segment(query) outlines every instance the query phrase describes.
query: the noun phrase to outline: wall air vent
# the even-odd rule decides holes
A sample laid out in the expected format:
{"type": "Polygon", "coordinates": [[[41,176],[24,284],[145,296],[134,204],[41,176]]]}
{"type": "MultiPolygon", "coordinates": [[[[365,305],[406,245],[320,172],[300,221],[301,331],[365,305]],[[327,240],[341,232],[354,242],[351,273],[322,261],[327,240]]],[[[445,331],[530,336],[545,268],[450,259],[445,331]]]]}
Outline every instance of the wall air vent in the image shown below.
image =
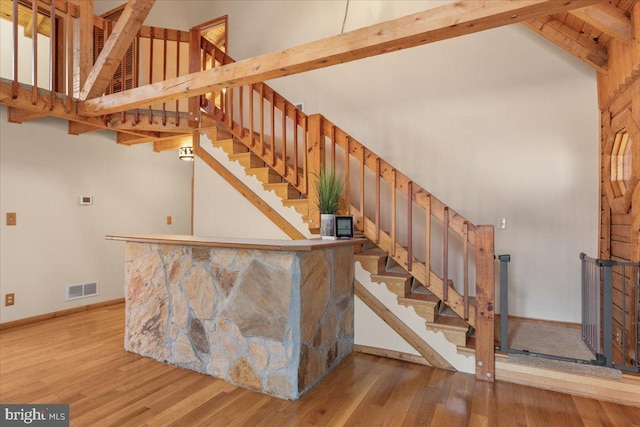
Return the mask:
{"type": "Polygon", "coordinates": [[[75,285],[71,285],[67,287],[66,298],[67,301],[82,298],[98,295],[98,282],[92,282],[90,283],[81,284],[75,285]]]}

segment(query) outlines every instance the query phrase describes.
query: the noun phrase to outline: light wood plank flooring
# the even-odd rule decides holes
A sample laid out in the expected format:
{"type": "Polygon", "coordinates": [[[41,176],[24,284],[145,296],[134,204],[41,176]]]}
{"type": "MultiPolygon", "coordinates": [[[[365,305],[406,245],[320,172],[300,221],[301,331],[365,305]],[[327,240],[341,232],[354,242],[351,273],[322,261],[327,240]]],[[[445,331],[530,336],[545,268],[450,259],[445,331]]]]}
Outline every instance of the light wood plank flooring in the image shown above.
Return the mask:
{"type": "Polygon", "coordinates": [[[0,332],[0,403],[70,403],[71,426],[299,426],[340,426],[344,425],[401,426],[640,426],[640,408],[629,407],[502,382],[491,384],[476,381],[472,375],[457,373],[361,354],[353,354],[317,386],[296,402],[284,401],[232,386],[223,381],[157,362],[123,351],[124,312],[122,304],[71,315],[0,332]]]}

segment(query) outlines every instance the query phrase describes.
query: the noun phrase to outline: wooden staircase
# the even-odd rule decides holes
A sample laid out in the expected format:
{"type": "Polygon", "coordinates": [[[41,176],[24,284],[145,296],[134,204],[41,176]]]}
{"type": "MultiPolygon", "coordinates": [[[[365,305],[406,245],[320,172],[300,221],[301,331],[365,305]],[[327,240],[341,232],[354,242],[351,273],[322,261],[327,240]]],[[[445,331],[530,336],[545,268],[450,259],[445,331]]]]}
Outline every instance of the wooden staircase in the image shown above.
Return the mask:
{"type": "MultiPolygon", "coordinates": [[[[473,347],[468,348],[467,340],[474,329],[450,309],[435,295],[419,282],[383,250],[369,240],[355,256],[355,261],[360,262],[364,269],[370,273],[372,281],[386,285],[387,289],[396,295],[398,304],[413,308],[418,316],[424,317],[427,330],[443,333],[447,340],[459,347],[466,348],[467,355],[473,353],[473,347]]],[[[245,169],[245,174],[257,177],[266,191],[272,191],[281,199],[284,206],[293,206],[303,216],[303,220],[307,223],[309,208],[308,199],[270,167],[259,157],[250,151],[248,147],[233,138],[228,138],[228,133],[224,131],[208,132],[213,147],[222,149],[226,153],[229,160],[237,162],[245,169]],[[210,137],[225,139],[215,140],[210,137]]],[[[453,284],[450,280],[449,286],[453,289],[453,284]]]]}
{"type": "MultiPolygon", "coordinates": [[[[247,175],[254,176],[262,183],[263,188],[267,191],[272,191],[282,200],[283,206],[295,208],[297,212],[301,214],[306,223],[308,219],[309,205],[307,198],[302,195],[300,191],[284,180],[274,169],[270,167],[259,157],[253,153],[243,144],[232,138],[217,140],[212,139],[213,146],[222,149],[227,155],[229,160],[238,162],[244,168],[247,175]]],[[[217,132],[216,137],[220,137],[217,132]]]]}
{"type": "MultiPolygon", "coordinates": [[[[372,243],[356,256],[375,281],[385,283],[388,289],[396,295],[398,304],[410,307],[425,320],[427,330],[441,333],[455,345],[465,347],[468,342],[478,342],[476,374],[480,379],[492,381],[494,377],[494,323],[493,319],[494,279],[493,227],[474,225],[321,115],[308,116],[264,83],[255,83],[210,93],[201,98],[201,108],[191,110],[190,115],[215,119],[226,134],[221,138],[219,132],[209,137],[215,146],[224,150],[229,159],[243,166],[247,174],[256,176],[262,183],[264,189],[275,193],[286,207],[294,207],[312,232],[319,229],[319,213],[316,208],[315,181],[320,170],[327,167],[340,168],[347,184],[340,214],[353,214],[355,227],[372,243]],[[441,271],[437,273],[431,268],[431,220],[442,225],[442,251],[441,271]],[[459,256],[463,264],[462,286],[455,287],[449,273],[449,256],[459,256]],[[475,282],[477,301],[470,292],[470,250],[475,250],[475,282]],[[423,210],[428,220],[421,231],[412,229],[415,209],[423,210]],[[449,246],[450,239],[462,239],[461,251],[454,255],[449,246]],[[425,254],[416,255],[414,247],[419,239],[428,250],[425,254]],[[391,207],[391,218],[383,218],[380,207],[385,202],[391,207]],[[382,201],[382,186],[393,189],[389,200],[382,201]],[[373,186],[367,183],[365,177],[373,172],[377,178],[373,186]],[[365,192],[370,199],[375,196],[375,209],[368,208],[365,192]],[[398,223],[403,225],[406,236],[400,241],[398,223]],[[400,221],[397,216],[403,206],[407,215],[400,221]],[[475,333],[478,339],[468,338],[475,333]]],[[[235,61],[203,39],[201,43],[204,64],[214,68],[235,61]]]]}

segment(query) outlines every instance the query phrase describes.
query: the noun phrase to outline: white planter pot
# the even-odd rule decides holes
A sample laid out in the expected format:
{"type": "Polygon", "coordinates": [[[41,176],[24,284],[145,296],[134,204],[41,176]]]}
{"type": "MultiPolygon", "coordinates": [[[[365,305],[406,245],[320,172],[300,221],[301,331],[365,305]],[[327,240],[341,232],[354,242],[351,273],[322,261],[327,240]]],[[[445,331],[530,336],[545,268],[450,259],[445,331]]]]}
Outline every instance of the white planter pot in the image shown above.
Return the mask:
{"type": "Polygon", "coordinates": [[[321,214],[321,223],[320,232],[322,239],[328,240],[332,240],[336,239],[335,234],[335,214],[321,214]]]}

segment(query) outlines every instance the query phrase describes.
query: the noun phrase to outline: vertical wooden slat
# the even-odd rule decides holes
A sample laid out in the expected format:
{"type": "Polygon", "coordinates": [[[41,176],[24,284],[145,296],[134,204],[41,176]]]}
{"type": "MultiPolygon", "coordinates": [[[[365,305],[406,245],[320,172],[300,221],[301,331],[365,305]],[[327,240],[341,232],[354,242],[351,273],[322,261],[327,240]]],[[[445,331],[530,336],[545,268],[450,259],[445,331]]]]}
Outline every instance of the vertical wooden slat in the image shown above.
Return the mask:
{"type": "Polygon", "coordinates": [[[71,9],[68,7],[66,17],[66,24],[67,46],[67,85],[66,83],[67,89],[66,112],[68,113],[71,112],[71,108],[73,95],[73,20],[71,14],[71,9]]]}
{"type": "Polygon", "coordinates": [[[426,268],[425,275],[425,281],[424,286],[428,288],[430,285],[430,274],[431,270],[430,265],[431,241],[431,194],[427,194],[425,210],[425,264],[426,268]]]}
{"type": "Polygon", "coordinates": [[[32,39],[32,104],[35,105],[37,104],[38,94],[38,72],[37,74],[38,65],[37,61],[38,57],[38,0],[32,0],[32,18],[33,22],[32,39]]]}
{"type": "Polygon", "coordinates": [[[381,172],[381,159],[377,155],[376,160],[376,206],[375,216],[376,230],[376,244],[378,244],[380,239],[380,231],[381,223],[380,225],[381,217],[381,190],[380,186],[381,172]]]}
{"type": "Polygon", "coordinates": [[[250,144],[252,148],[255,145],[254,134],[254,91],[253,84],[248,85],[248,91],[249,95],[248,99],[249,109],[249,124],[250,144]]]}
{"type": "MultiPolygon", "coordinates": [[[[139,87],[140,60],[140,31],[138,31],[135,42],[134,54],[133,69],[134,74],[133,78],[133,82],[134,88],[139,87]]],[[[135,108],[134,113],[134,124],[139,124],[139,108],[135,108]]]]}
{"type": "MultiPolygon", "coordinates": [[[[351,202],[350,199],[350,141],[350,137],[346,135],[345,152],[345,188],[346,210],[345,214],[349,215],[350,213],[351,202]]],[[[332,144],[333,145],[332,149],[335,150],[335,146],[337,142],[333,139],[332,144]]],[[[335,170],[335,162],[331,165],[335,170]]]]}
{"type": "Polygon", "coordinates": [[[331,147],[331,164],[335,166],[336,158],[336,130],[336,126],[332,124],[331,133],[331,142],[332,140],[331,147]]]}
{"type": "MultiPolygon", "coordinates": [[[[127,54],[126,51],[122,58],[120,67],[121,69],[121,91],[125,91],[126,89],[126,77],[125,73],[126,69],[126,58],[127,54]]],[[[122,111],[121,114],[121,119],[124,124],[126,117],[126,111],[122,111]]]]}
{"type": "MultiPolygon", "coordinates": [[[[240,133],[241,137],[244,137],[244,131],[245,133],[244,126],[244,94],[243,87],[245,86],[241,86],[238,88],[239,94],[239,99],[238,103],[239,107],[239,115],[240,133]]],[[[251,132],[250,136],[251,146],[253,146],[253,135],[251,132]]]]}
{"type": "Polygon", "coordinates": [[[294,184],[297,188],[299,183],[298,162],[298,123],[297,125],[298,119],[298,109],[294,108],[293,133],[293,156],[294,178],[294,184]]]}
{"type": "Polygon", "coordinates": [[[365,161],[366,161],[365,157],[366,147],[362,146],[361,154],[360,173],[360,201],[359,199],[360,206],[359,208],[362,219],[362,223],[364,224],[365,212],[365,161]]]}
{"type": "Polygon", "coordinates": [[[49,79],[50,87],[50,102],[49,109],[52,111],[54,107],[56,86],[58,69],[56,56],[58,51],[56,40],[57,40],[57,20],[56,15],[55,2],[51,2],[50,7],[50,42],[49,46],[50,50],[50,59],[49,63],[50,73],[50,81],[49,79]]]}
{"type": "MultiPolygon", "coordinates": [[[[154,38],[154,27],[150,27],[149,50],[149,84],[153,83],[153,54],[154,48],[153,50],[154,38]]],[[[151,125],[153,121],[152,112],[152,105],[150,104],[148,108],[148,121],[151,125]]]]}
{"type": "Polygon", "coordinates": [[[308,167],[308,118],[306,115],[303,120],[303,175],[305,184],[304,187],[304,193],[308,195],[309,194],[308,175],[309,174],[308,167]]]}
{"type": "MultiPolygon", "coordinates": [[[[168,29],[165,28],[163,34],[163,81],[167,79],[167,64],[168,62],[167,57],[168,29]]],[[[162,122],[163,126],[166,126],[167,119],[166,108],[166,102],[163,102],[162,109],[162,122]]],[[[124,64],[123,66],[123,76],[124,74],[124,64]]]]}
{"type": "Polygon", "coordinates": [[[13,24],[13,43],[12,68],[13,72],[12,79],[13,77],[12,88],[12,98],[17,100],[18,94],[18,31],[18,0],[13,0],[13,8],[12,12],[13,24]]]}
{"type": "Polygon", "coordinates": [[[264,83],[261,82],[259,88],[260,88],[259,92],[260,108],[260,152],[262,157],[266,156],[265,155],[264,134],[265,136],[264,121],[264,104],[265,100],[264,95],[264,83]]]}
{"type": "Polygon", "coordinates": [[[469,285],[468,281],[469,277],[468,254],[468,221],[465,220],[463,223],[463,292],[464,314],[464,320],[469,320],[469,285]]]}
{"type": "MultiPolygon", "coordinates": [[[[202,70],[201,65],[202,52],[201,43],[201,33],[199,29],[191,29],[189,33],[189,68],[188,73],[194,73],[202,70]]],[[[200,120],[200,96],[194,96],[189,98],[188,103],[188,125],[191,127],[198,127],[200,120]]]]}
{"type": "Polygon", "coordinates": [[[413,200],[413,182],[408,180],[407,187],[407,197],[408,201],[407,208],[407,269],[410,273],[412,270],[412,248],[413,244],[412,239],[412,222],[413,200]]]}
{"type": "Polygon", "coordinates": [[[236,88],[228,88],[226,92],[226,96],[228,97],[228,119],[229,127],[233,129],[234,109],[234,89],[236,88]]]}
{"type": "MultiPolygon", "coordinates": [[[[177,31],[176,54],[176,77],[180,77],[180,55],[181,35],[181,31],[177,31]]],[[[179,107],[179,100],[175,100],[175,124],[177,128],[180,125],[179,120],[180,122],[179,107]]]]}
{"type": "Polygon", "coordinates": [[[286,126],[286,111],[287,103],[283,98],[283,105],[281,125],[282,127],[282,152],[283,172],[285,177],[287,174],[288,163],[287,160],[287,149],[286,126]]]}
{"type": "Polygon", "coordinates": [[[396,232],[396,201],[397,170],[394,168],[392,172],[392,180],[391,189],[392,187],[391,196],[391,232],[392,248],[391,255],[395,257],[396,251],[396,243],[397,239],[396,232]]]}
{"type": "MultiPolygon", "coordinates": [[[[114,93],[114,81],[113,77],[112,77],[109,82],[109,87],[108,92],[109,94],[114,93]]],[[[112,22],[109,21],[107,26],[109,31],[109,36],[113,30],[113,26],[112,22]]],[[[105,37],[105,44],[106,42],[106,41],[109,37],[105,37]]]]}
{"type": "Polygon", "coordinates": [[[493,382],[495,377],[494,328],[495,284],[494,245],[494,228],[490,225],[481,225],[476,227],[475,251],[476,269],[476,305],[475,309],[476,345],[476,379],[493,382]]]}
{"type": "Polygon", "coordinates": [[[271,103],[271,166],[275,166],[275,147],[276,143],[275,134],[275,94],[272,90],[270,99],[271,103]]]}
{"type": "Polygon", "coordinates": [[[446,302],[448,301],[448,286],[449,288],[448,279],[448,248],[449,226],[449,207],[445,206],[444,208],[443,225],[443,301],[446,302]]]}

